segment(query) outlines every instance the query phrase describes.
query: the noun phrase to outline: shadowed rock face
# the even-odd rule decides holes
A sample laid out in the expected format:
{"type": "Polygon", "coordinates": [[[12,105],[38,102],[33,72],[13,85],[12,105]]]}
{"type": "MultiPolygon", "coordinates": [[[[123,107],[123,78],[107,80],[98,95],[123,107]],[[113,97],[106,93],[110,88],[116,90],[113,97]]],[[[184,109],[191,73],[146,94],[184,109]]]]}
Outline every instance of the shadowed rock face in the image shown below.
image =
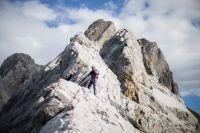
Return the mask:
{"type": "Polygon", "coordinates": [[[7,102],[11,95],[15,93],[16,92],[18,87],[24,83],[26,81],[32,78],[33,75],[38,72],[41,68],[41,66],[37,65],[32,58],[28,55],[21,53],[17,53],[10,56],[5,60],[0,68],[0,93],[0,111],[3,104],[5,104],[7,102]]]}
{"type": "Polygon", "coordinates": [[[0,114],[0,132],[18,132],[22,133],[31,132],[51,133],[58,132],[74,132],[89,133],[100,132],[104,133],[113,132],[117,133],[156,132],[199,132],[200,128],[197,119],[188,110],[185,106],[180,96],[176,95],[166,86],[160,83],[158,73],[152,62],[147,54],[143,54],[145,51],[139,43],[133,33],[125,29],[119,30],[113,35],[106,36],[109,30],[108,21],[98,20],[92,24],[84,34],[80,33],[70,39],[70,44],[54,59],[43,67],[41,71],[33,75],[31,79],[19,87],[19,91],[14,94],[3,108],[0,114]],[[92,88],[88,89],[88,84],[90,77],[91,66],[95,66],[100,72],[96,87],[98,95],[94,96],[92,88]],[[105,41],[97,41],[101,39],[105,41]]]}
{"type": "Polygon", "coordinates": [[[119,30],[108,42],[104,44],[103,48],[101,49],[100,54],[110,69],[116,74],[118,78],[121,83],[121,87],[124,94],[128,97],[133,100],[138,101],[138,95],[137,97],[138,88],[135,83],[134,80],[136,78],[141,79],[142,74],[145,70],[144,66],[143,65],[143,61],[141,60],[142,56],[140,47],[133,34],[125,29],[121,30],[119,30]]]}
{"type": "Polygon", "coordinates": [[[200,114],[199,114],[193,110],[189,108],[187,109],[197,118],[199,123],[200,123],[200,114]]]}
{"type": "MultiPolygon", "coordinates": [[[[116,75],[121,84],[122,93],[126,96],[129,100],[134,101],[135,106],[131,103],[127,103],[128,108],[124,114],[124,111],[121,112],[134,126],[141,131],[146,132],[182,132],[180,131],[194,132],[198,129],[198,125],[197,121],[193,115],[188,111],[179,96],[173,94],[170,88],[165,87],[161,82],[160,78],[165,78],[165,81],[169,79],[162,75],[169,71],[171,72],[161,52],[157,46],[157,51],[153,49],[152,53],[156,59],[152,60],[146,52],[152,51],[149,47],[145,50],[138,42],[134,34],[130,32],[125,29],[118,31],[108,42],[104,44],[100,52],[100,54],[108,66],[116,75]],[[184,126],[179,123],[184,120],[187,123],[192,123],[189,128],[184,126]],[[174,117],[178,118],[175,121],[174,117]],[[174,114],[171,116],[168,114],[174,114]],[[196,124],[192,122],[194,120],[196,124]],[[191,126],[194,124],[195,126],[191,126]]],[[[172,79],[173,81],[172,75],[170,75],[172,79]]]]}
{"type": "MultiPolygon", "coordinates": [[[[20,66],[18,67],[22,67],[22,66],[27,69],[27,72],[31,72],[38,71],[38,70],[40,67],[39,65],[35,64],[34,60],[28,55],[26,54],[20,53],[16,53],[12,55],[7,58],[3,63],[0,68],[0,74],[1,78],[3,78],[11,71],[15,69],[16,69],[17,65],[22,65],[20,66]]],[[[29,75],[29,73],[26,74],[29,75]]]]}
{"type": "Polygon", "coordinates": [[[101,48],[105,42],[109,40],[115,33],[115,27],[113,22],[109,21],[105,21],[102,19],[100,19],[91,24],[85,32],[86,33],[84,33],[86,37],[92,41],[97,41],[98,46],[97,47],[101,49],[101,48]]]}
{"type": "Polygon", "coordinates": [[[142,53],[144,57],[144,61],[146,70],[147,70],[148,74],[152,74],[152,68],[150,68],[151,65],[147,63],[151,63],[153,66],[159,79],[158,78],[159,82],[160,83],[164,85],[175,94],[179,94],[178,89],[178,87],[176,83],[174,82],[172,72],[171,72],[167,63],[162,53],[162,52],[155,42],[150,42],[143,38],[144,39],[139,39],[138,41],[141,46],[142,50],[142,53]]]}
{"type": "MultiPolygon", "coordinates": [[[[73,109],[86,106],[88,113],[95,113],[91,116],[99,118],[100,122],[95,125],[100,127],[95,131],[100,132],[101,130],[100,125],[104,123],[105,126],[107,119],[107,117],[116,115],[120,117],[120,114],[116,111],[115,107],[119,106],[121,103],[120,84],[116,76],[112,72],[106,65],[96,50],[90,47],[93,43],[82,34],[79,34],[72,38],[70,44],[66,46],[65,50],[61,53],[53,60],[44,67],[43,71],[34,76],[32,80],[28,84],[24,85],[18,93],[11,98],[7,104],[3,109],[0,115],[0,131],[3,132],[13,131],[14,132],[37,132],[52,118],[63,111],[65,117],[70,111],[74,113],[80,113],[82,116],[85,112],[73,109]],[[84,90],[87,91],[87,88],[82,88],[81,86],[87,87],[87,85],[90,80],[89,74],[91,70],[91,66],[96,66],[100,73],[97,84],[97,98],[94,97],[92,92],[86,92],[89,94],[85,94],[84,90]],[[86,101],[79,104],[73,104],[73,101],[76,96],[78,100],[79,99],[85,99],[86,96],[86,101]],[[108,112],[103,111],[111,107],[115,109],[115,114],[107,114],[108,112]],[[100,104],[109,106],[102,110],[96,109],[100,104]],[[90,102],[93,104],[91,106],[87,106],[84,104],[90,104],[90,102]],[[88,100],[86,95],[92,95],[92,97],[88,97],[88,100]],[[103,115],[108,115],[105,120],[103,115]],[[79,90],[82,96],[78,96],[79,90]],[[61,78],[67,79],[69,82],[66,81],[61,78]],[[5,122],[1,122],[2,119],[5,122]]],[[[115,121],[113,122],[121,123],[125,130],[131,129],[134,131],[138,131],[133,127],[129,125],[132,125],[123,119],[121,120],[125,122],[118,121],[120,122],[115,121]],[[127,123],[129,126],[126,127],[127,123]]],[[[82,125],[81,124],[75,127],[79,129],[83,132],[87,132],[91,128],[87,125],[88,129],[81,129],[82,125]]],[[[54,131],[60,130],[60,124],[54,131]]],[[[42,132],[47,132],[47,129],[43,129],[42,132]]],[[[81,119],[75,116],[74,115],[74,119],[81,119]]],[[[65,128],[65,131],[69,131],[70,129],[65,128]]],[[[86,115],[86,120],[90,118],[88,114],[88,118],[86,115]]],[[[114,125],[112,129],[116,128],[114,125]]],[[[110,129],[108,127],[105,131],[110,129]]],[[[68,117],[64,118],[68,120],[68,117]]],[[[91,118],[95,120],[97,118],[91,118]]],[[[122,128],[117,124],[119,128],[122,128]]],[[[91,132],[94,130],[89,131],[91,132]]]]}

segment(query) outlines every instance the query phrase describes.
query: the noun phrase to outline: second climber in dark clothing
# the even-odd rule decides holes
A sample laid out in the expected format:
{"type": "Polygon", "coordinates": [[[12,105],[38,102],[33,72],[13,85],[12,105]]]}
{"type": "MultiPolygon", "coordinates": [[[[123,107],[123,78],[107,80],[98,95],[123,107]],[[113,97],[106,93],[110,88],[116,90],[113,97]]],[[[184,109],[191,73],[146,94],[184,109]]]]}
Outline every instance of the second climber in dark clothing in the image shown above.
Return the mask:
{"type": "Polygon", "coordinates": [[[96,83],[98,78],[99,72],[93,65],[92,67],[92,71],[90,73],[91,79],[89,83],[88,87],[90,90],[90,88],[93,84],[94,94],[95,96],[96,94],[96,83]]]}

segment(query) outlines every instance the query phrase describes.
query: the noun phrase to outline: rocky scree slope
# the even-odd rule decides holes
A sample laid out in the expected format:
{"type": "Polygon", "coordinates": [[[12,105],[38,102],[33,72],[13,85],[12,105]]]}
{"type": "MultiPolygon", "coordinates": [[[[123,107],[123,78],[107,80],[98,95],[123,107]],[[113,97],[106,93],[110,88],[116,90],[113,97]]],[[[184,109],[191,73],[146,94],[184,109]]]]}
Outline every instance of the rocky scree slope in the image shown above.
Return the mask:
{"type": "Polygon", "coordinates": [[[85,133],[102,132],[106,133],[111,132],[127,132],[125,133],[135,132],[199,132],[200,130],[198,121],[186,107],[178,93],[178,88],[175,84],[172,74],[159,48],[153,43],[136,38],[134,34],[124,29],[115,32],[115,30],[113,22],[107,21],[101,19],[96,21],[86,30],[85,34],[80,33],[70,39],[70,44],[66,46],[65,50],[59,54],[56,58],[47,64],[40,72],[33,75],[31,79],[21,86],[18,90],[9,100],[6,105],[4,105],[0,114],[0,132],[39,132],[43,133],[58,132],[78,132],[85,133]],[[90,77],[91,66],[96,66],[100,73],[97,83],[97,96],[94,96],[92,91],[87,88],[90,77]]]}

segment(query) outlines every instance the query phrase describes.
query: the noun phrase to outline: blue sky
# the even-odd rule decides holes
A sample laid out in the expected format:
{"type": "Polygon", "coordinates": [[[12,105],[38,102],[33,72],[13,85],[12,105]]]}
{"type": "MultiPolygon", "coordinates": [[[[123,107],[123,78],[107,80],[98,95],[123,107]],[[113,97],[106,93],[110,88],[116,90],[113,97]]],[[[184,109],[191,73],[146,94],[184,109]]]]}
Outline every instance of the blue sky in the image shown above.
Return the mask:
{"type": "Polygon", "coordinates": [[[185,103],[187,106],[200,114],[200,108],[199,104],[200,100],[200,97],[196,96],[185,96],[187,97],[183,97],[183,99],[185,102],[185,103]]]}
{"type": "MultiPolygon", "coordinates": [[[[47,4],[52,8],[53,8],[58,5],[61,5],[66,7],[77,8],[84,7],[84,6],[94,10],[106,8],[106,6],[108,2],[108,0],[97,0],[99,1],[95,0],[97,1],[93,0],[57,0],[59,1],[51,0],[41,0],[42,3],[47,4]]],[[[112,1],[118,8],[117,9],[119,12],[120,8],[119,9],[120,5],[121,7],[123,6],[123,2],[125,1],[121,0],[114,0],[116,1],[112,1]]]]}
{"type": "Polygon", "coordinates": [[[25,0],[21,1],[11,0],[7,1],[1,0],[0,5],[0,65],[6,57],[16,52],[20,52],[29,53],[35,60],[38,64],[45,64],[54,58],[61,51],[62,51],[69,42],[70,38],[77,33],[82,32],[94,21],[100,18],[113,21],[117,29],[125,28],[131,31],[139,38],[145,38],[151,41],[156,41],[163,52],[168,63],[179,86],[181,94],[186,102],[187,105],[192,107],[196,111],[200,113],[200,105],[199,101],[200,95],[200,36],[200,0],[158,0],[160,1],[152,0],[76,0],[33,0],[35,1],[25,0]]]}

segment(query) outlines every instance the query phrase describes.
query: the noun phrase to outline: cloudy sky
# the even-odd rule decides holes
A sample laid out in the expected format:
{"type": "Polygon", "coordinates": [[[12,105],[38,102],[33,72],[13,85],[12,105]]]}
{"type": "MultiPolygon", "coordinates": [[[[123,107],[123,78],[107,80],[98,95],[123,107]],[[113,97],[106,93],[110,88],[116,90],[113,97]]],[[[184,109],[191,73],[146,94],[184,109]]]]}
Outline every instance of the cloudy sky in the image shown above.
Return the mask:
{"type": "Polygon", "coordinates": [[[11,0],[0,0],[0,65],[5,58],[14,53],[19,52],[27,53],[33,57],[38,64],[45,64],[51,60],[60,53],[69,42],[70,37],[80,32],[84,32],[91,23],[99,18],[114,21],[117,29],[126,28],[133,32],[138,38],[145,38],[151,41],[156,41],[162,50],[170,67],[173,72],[175,80],[178,82],[181,94],[183,97],[187,105],[200,113],[200,0],[117,0],[53,0],[37,0],[31,1],[25,0],[21,1],[11,0]]]}

